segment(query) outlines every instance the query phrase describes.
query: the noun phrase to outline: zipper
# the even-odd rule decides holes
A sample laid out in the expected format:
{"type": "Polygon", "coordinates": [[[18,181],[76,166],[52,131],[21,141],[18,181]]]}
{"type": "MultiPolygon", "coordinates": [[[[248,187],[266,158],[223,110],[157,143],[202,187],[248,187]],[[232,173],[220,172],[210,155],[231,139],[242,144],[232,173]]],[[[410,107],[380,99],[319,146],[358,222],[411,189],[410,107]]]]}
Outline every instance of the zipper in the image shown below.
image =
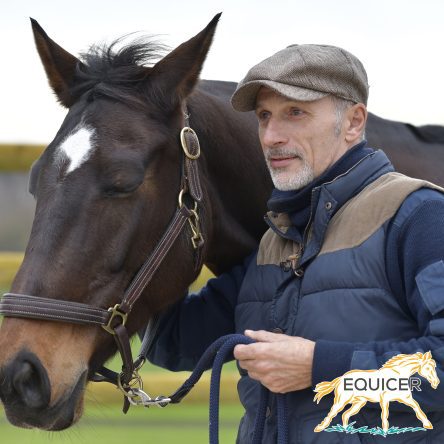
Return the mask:
{"type": "Polygon", "coordinates": [[[298,277],[302,277],[304,273],[304,269],[298,267],[301,258],[302,258],[304,251],[304,247],[307,241],[308,241],[308,237],[312,223],[313,211],[313,198],[315,189],[313,189],[311,193],[311,197],[310,214],[308,222],[304,230],[302,241],[298,253],[295,255],[296,257],[292,267],[295,275],[298,277]]]}

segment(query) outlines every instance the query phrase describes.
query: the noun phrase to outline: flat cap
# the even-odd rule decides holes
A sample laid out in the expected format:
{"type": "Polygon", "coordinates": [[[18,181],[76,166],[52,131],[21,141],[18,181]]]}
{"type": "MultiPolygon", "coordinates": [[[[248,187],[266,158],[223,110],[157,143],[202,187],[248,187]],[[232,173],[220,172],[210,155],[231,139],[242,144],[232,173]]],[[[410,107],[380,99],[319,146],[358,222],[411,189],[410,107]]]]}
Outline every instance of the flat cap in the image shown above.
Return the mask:
{"type": "Polygon", "coordinates": [[[257,93],[262,86],[267,87],[284,96],[294,100],[303,101],[312,101],[331,95],[357,103],[367,104],[369,86],[366,72],[361,62],[354,55],[343,49],[338,47],[326,45],[303,44],[305,45],[291,45],[268,58],[251,68],[245,77],[238,85],[231,99],[232,106],[239,111],[250,111],[255,109],[257,93]]]}

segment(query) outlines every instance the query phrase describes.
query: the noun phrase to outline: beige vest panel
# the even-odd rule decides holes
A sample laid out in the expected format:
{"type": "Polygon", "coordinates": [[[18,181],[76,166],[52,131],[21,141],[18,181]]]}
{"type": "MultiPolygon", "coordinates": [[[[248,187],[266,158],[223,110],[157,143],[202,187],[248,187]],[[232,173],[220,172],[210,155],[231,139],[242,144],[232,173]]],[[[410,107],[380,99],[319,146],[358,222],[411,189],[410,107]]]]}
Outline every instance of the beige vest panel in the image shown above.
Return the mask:
{"type": "MultiPolygon", "coordinates": [[[[383,175],[366,187],[357,195],[344,204],[333,217],[328,225],[323,244],[319,255],[357,246],[361,244],[380,228],[386,221],[393,217],[409,194],[423,187],[435,189],[444,193],[444,188],[423,180],[411,178],[395,172],[383,175]]],[[[298,246],[293,242],[278,235],[270,228],[262,238],[260,243],[257,260],[258,265],[272,264],[277,265],[286,260],[298,250],[298,246]]],[[[279,215],[278,220],[283,222],[286,215],[279,215]]],[[[281,230],[285,224],[279,223],[281,230]]]]}

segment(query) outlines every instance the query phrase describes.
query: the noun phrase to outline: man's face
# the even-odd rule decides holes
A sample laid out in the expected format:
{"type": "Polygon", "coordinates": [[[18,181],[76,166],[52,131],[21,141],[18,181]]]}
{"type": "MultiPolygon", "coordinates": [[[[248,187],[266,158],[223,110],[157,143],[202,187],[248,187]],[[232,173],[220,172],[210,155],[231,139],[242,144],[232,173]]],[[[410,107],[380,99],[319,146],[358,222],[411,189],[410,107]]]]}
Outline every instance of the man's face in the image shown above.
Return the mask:
{"type": "Polygon", "coordinates": [[[338,125],[334,102],[329,96],[315,101],[305,102],[292,100],[278,94],[267,88],[262,87],[257,96],[255,112],[259,123],[259,136],[267,164],[271,174],[275,187],[281,190],[297,190],[308,184],[320,175],[346,152],[348,146],[343,136],[343,129],[338,125]]]}

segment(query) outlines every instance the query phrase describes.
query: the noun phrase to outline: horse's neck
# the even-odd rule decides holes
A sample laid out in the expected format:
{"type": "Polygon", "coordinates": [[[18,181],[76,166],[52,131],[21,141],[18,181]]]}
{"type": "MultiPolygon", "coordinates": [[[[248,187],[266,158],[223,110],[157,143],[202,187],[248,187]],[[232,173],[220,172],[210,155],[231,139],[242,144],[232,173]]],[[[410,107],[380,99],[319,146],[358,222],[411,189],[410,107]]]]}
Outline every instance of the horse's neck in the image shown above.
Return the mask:
{"type": "Polygon", "coordinates": [[[409,377],[410,376],[418,372],[419,371],[419,367],[418,363],[412,363],[407,365],[406,364],[405,368],[406,374],[407,372],[409,377]]]}
{"type": "Polygon", "coordinates": [[[397,373],[398,373],[403,377],[409,377],[418,372],[419,366],[418,368],[418,363],[413,362],[411,363],[397,366],[393,366],[391,369],[397,373]]]}
{"type": "Polygon", "coordinates": [[[208,235],[205,262],[210,269],[217,274],[238,263],[256,247],[262,234],[267,228],[262,218],[266,210],[266,202],[271,190],[271,184],[257,137],[257,123],[250,116],[232,112],[230,105],[214,97],[196,95],[191,103],[191,124],[199,136],[202,149],[202,156],[200,166],[202,184],[207,198],[205,202],[204,222],[208,235]]]}

